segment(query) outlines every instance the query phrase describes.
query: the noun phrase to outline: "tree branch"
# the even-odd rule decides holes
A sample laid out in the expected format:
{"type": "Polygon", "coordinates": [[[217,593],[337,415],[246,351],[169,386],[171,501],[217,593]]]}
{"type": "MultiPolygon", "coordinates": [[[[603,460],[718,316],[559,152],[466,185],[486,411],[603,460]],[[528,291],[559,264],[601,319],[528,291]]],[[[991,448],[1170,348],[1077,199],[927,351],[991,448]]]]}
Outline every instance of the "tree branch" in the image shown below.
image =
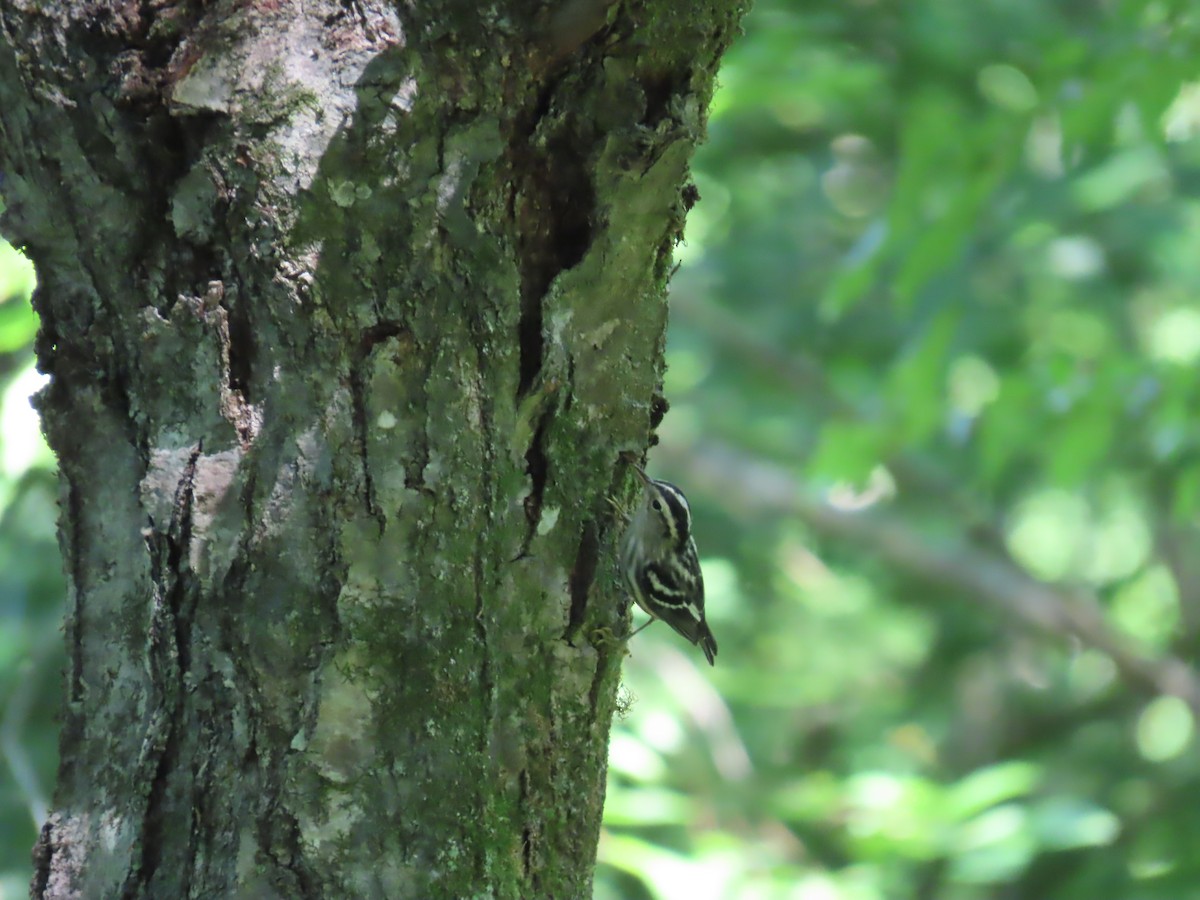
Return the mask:
{"type": "Polygon", "coordinates": [[[1196,715],[1200,715],[1200,680],[1191,666],[1175,656],[1153,657],[1107,623],[1094,596],[1082,589],[1053,585],[1035,579],[1012,562],[964,543],[941,549],[931,546],[906,525],[869,511],[846,511],[802,491],[791,473],[779,466],[753,459],[730,448],[710,444],[680,463],[691,468],[691,480],[709,485],[714,492],[759,513],[766,511],[798,516],[817,531],[860,545],[906,574],[962,593],[965,597],[1055,637],[1072,637],[1110,657],[1125,681],[1149,693],[1173,695],[1183,699],[1196,715]]]}

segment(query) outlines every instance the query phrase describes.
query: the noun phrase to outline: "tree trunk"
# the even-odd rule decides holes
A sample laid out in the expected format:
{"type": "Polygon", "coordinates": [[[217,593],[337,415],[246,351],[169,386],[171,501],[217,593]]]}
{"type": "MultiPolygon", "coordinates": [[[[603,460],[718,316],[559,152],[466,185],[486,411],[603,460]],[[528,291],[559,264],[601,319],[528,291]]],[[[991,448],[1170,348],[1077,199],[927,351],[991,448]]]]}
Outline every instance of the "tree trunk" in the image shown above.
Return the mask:
{"type": "Polygon", "coordinates": [[[718,58],[735,31],[745,0],[697,3],[566,0],[556,5],[310,0],[17,1],[0,6],[0,164],[6,231],[38,264],[39,365],[53,377],[39,400],[47,434],[61,464],[61,542],[70,582],[66,695],[56,805],[35,850],[34,897],[588,898],[604,793],[606,749],[628,619],[611,561],[619,524],[605,499],[635,490],[618,453],[645,449],[660,412],[665,283],[690,197],[687,161],[701,134],[718,58]]]}

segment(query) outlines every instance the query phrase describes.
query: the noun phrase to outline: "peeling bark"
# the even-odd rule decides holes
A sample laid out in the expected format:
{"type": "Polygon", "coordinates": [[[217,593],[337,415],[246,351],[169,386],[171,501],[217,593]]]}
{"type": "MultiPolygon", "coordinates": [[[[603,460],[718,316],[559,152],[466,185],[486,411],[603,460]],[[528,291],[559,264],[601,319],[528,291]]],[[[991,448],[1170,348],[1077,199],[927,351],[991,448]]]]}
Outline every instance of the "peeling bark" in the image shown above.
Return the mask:
{"type": "Polygon", "coordinates": [[[61,543],[70,584],[62,761],[54,809],[35,850],[34,897],[588,897],[603,800],[607,743],[628,619],[611,563],[617,526],[606,498],[634,488],[617,454],[645,449],[658,418],[669,262],[692,197],[686,162],[701,136],[718,58],[736,30],[743,0],[687,4],[569,0],[540,12],[519,4],[155,0],[139,3],[45,0],[0,6],[0,188],[7,210],[0,226],[38,264],[39,364],[52,378],[39,403],[62,469],[61,543]]]}

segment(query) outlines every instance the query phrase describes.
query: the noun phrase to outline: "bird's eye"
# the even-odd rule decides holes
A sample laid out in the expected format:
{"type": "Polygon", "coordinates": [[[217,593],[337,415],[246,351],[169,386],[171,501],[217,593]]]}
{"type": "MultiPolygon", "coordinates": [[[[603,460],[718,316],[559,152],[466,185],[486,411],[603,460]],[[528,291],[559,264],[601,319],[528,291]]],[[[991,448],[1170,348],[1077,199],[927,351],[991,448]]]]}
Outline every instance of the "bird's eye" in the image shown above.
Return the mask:
{"type": "Polygon", "coordinates": [[[652,501],[652,507],[657,511],[661,511],[662,505],[659,500],[656,499],[652,501]]]}

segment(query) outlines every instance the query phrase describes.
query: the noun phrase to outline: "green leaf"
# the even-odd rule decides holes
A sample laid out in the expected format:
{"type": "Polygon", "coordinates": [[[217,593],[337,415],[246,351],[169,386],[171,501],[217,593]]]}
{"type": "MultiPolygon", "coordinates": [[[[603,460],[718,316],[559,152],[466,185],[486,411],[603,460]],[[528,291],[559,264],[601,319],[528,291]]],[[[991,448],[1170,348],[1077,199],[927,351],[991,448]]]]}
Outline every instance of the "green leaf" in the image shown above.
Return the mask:
{"type": "Polygon", "coordinates": [[[38,318],[32,309],[27,296],[0,305],[0,353],[12,353],[30,345],[36,335],[39,323],[38,318]]]}
{"type": "Polygon", "coordinates": [[[18,250],[0,237],[0,307],[14,300],[28,302],[36,285],[36,275],[32,263],[18,250]]]}
{"type": "Polygon", "coordinates": [[[1006,804],[994,808],[978,816],[958,833],[949,869],[951,878],[956,881],[979,884],[996,883],[1011,880],[1027,868],[1037,851],[1037,842],[1032,832],[1027,811],[1018,804],[1006,804]]]}
{"type": "Polygon", "coordinates": [[[882,434],[878,429],[864,423],[833,421],[822,428],[817,448],[808,466],[809,477],[836,482],[848,482],[856,487],[864,484],[871,472],[880,463],[884,443],[882,434]]]}
{"type": "Polygon", "coordinates": [[[646,787],[626,788],[610,786],[606,797],[605,818],[610,825],[617,826],[681,825],[690,822],[694,815],[694,804],[690,797],[667,789],[646,787]]]}
{"type": "Polygon", "coordinates": [[[1012,760],[976,770],[949,788],[946,797],[946,814],[953,821],[967,821],[989,808],[1028,794],[1037,786],[1042,776],[1041,767],[1028,762],[1012,760]]]}
{"type": "Polygon", "coordinates": [[[1039,802],[1032,808],[1030,820],[1033,833],[1041,846],[1053,850],[1065,850],[1109,845],[1119,836],[1121,829],[1120,821],[1114,814],[1093,802],[1082,798],[1065,796],[1048,798],[1039,802]]]}
{"type": "Polygon", "coordinates": [[[958,328],[959,316],[956,311],[949,310],[942,313],[926,326],[916,341],[892,368],[887,387],[888,405],[899,422],[898,440],[906,446],[922,441],[942,424],[946,417],[947,376],[950,348],[958,328]]]}

